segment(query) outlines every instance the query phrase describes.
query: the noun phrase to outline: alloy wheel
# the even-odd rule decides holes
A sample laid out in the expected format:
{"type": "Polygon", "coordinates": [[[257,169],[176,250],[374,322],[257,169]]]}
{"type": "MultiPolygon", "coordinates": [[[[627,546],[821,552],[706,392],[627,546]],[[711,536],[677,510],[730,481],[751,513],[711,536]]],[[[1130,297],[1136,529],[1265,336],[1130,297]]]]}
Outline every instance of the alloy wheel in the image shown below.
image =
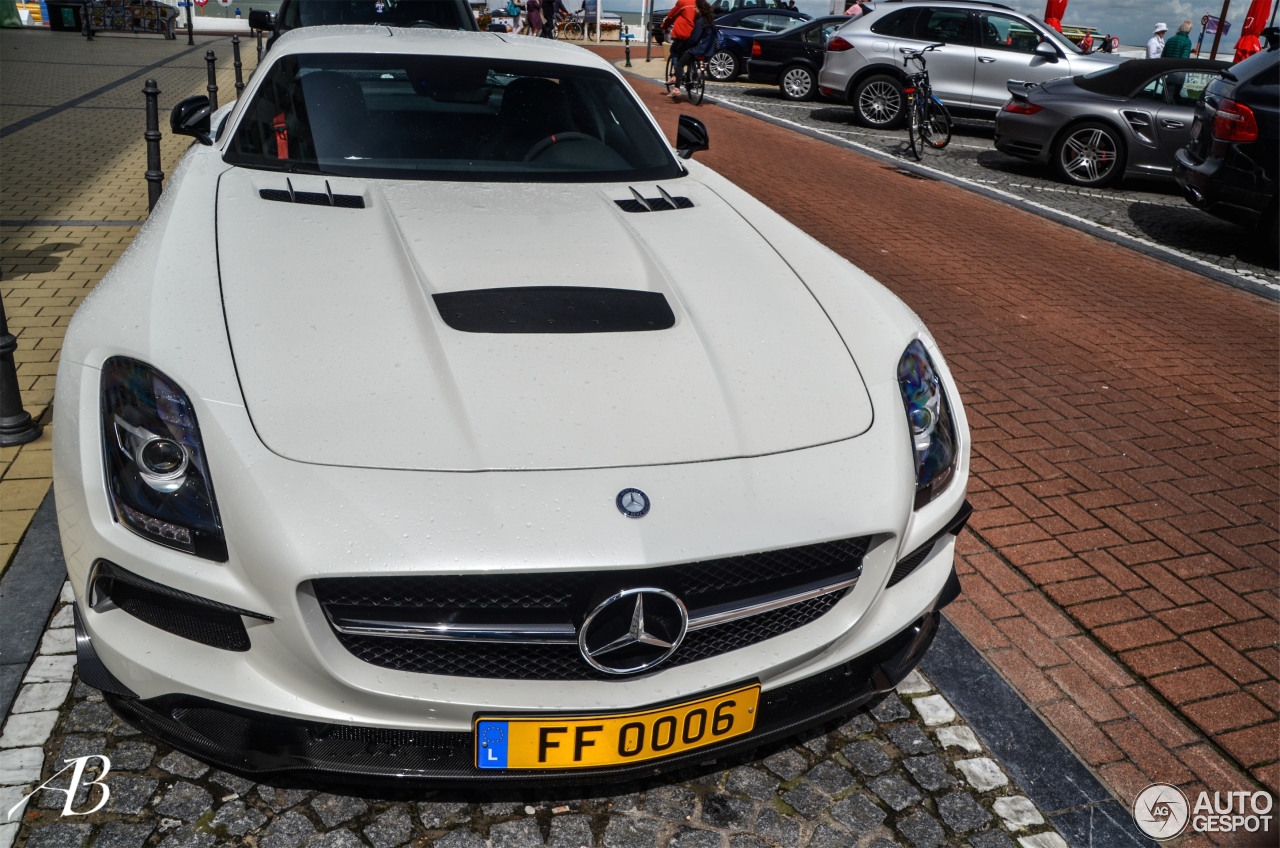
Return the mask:
{"type": "Polygon", "coordinates": [[[1107,181],[1112,175],[1119,160],[1118,142],[1108,132],[1096,127],[1084,127],[1073,132],[1064,139],[1059,152],[1059,159],[1062,171],[1068,179],[1079,184],[1096,185],[1107,181]]]}
{"type": "Polygon", "coordinates": [[[737,75],[737,58],[728,51],[722,50],[713,55],[707,62],[709,74],[715,81],[727,81],[737,75]]]}
{"type": "Polygon", "coordinates": [[[878,80],[867,84],[859,93],[858,108],[863,119],[876,126],[883,126],[892,122],[900,113],[902,106],[901,96],[897,88],[888,81],[878,80]]]}
{"type": "Polygon", "coordinates": [[[811,96],[813,88],[813,81],[811,73],[805,68],[792,68],[784,73],[781,83],[783,91],[787,98],[793,100],[806,100],[811,96]]]}

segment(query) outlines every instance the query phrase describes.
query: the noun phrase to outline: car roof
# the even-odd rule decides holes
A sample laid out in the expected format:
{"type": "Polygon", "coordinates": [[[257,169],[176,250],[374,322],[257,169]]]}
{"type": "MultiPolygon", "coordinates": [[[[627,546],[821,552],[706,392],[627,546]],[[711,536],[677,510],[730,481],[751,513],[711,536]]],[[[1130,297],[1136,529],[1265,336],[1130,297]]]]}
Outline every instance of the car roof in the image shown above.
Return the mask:
{"type": "Polygon", "coordinates": [[[1014,12],[1019,11],[1005,4],[983,0],[880,0],[888,9],[897,6],[910,6],[914,5],[925,6],[951,6],[993,8],[1014,12]]]}
{"type": "Polygon", "coordinates": [[[517,60],[613,70],[612,66],[589,51],[560,41],[500,34],[419,28],[345,25],[306,27],[291,30],[281,35],[271,51],[271,57],[310,53],[395,54],[472,57],[517,60]]]}
{"type": "Polygon", "coordinates": [[[1116,65],[1113,69],[1095,76],[1077,76],[1072,79],[1078,87],[1100,94],[1119,97],[1129,96],[1135,90],[1160,74],[1181,70],[1190,70],[1214,73],[1231,66],[1230,62],[1191,58],[1173,59],[1135,59],[1116,65]]]}

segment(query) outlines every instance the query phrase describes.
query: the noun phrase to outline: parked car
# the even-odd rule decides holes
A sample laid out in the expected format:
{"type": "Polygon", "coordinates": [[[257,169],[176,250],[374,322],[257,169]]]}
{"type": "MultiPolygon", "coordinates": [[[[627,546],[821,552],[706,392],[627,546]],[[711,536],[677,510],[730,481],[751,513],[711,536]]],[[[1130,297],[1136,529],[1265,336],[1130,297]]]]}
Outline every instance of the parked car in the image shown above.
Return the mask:
{"type": "MultiPolygon", "coordinates": [[[[768,10],[789,10],[787,6],[788,0],[717,0],[711,4],[713,11],[717,18],[730,13],[741,12],[747,13],[768,10]]],[[[651,13],[650,34],[659,44],[665,43],[666,34],[661,28],[661,23],[670,10],[670,7],[662,10],[655,10],[651,13]]]]}
{"type": "Polygon", "coordinates": [[[1004,152],[1054,167],[1062,179],[1080,186],[1104,186],[1128,174],[1171,178],[1175,154],[1189,141],[1195,106],[1208,84],[1230,63],[1188,58],[1178,59],[1134,60],[1086,75],[1049,81],[1041,84],[1010,82],[1007,89],[1013,97],[996,116],[995,147],[1004,152]]]}
{"type": "Polygon", "coordinates": [[[776,33],[784,31],[801,21],[809,20],[811,16],[795,11],[778,9],[765,11],[743,10],[728,13],[717,19],[717,27],[723,41],[723,47],[709,58],[707,64],[709,75],[717,81],[729,81],[740,75],[745,69],[751,54],[753,38],[763,33],[776,33]]]}
{"type": "Polygon", "coordinates": [[[1277,185],[1280,180],[1280,61],[1278,30],[1273,27],[1263,31],[1269,48],[1225,70],[1205,90],[1203,99],[1197,105],[1189,143],[1177,153],[1174,174],[1190,203],[1214,215],[1247,226],[1256,226],[1268,245],[1273,259],[1277,255],[1280,236],[1280,217],[1277,213],[1277,185]]]}
{"type": "Polygon", "coordinates": [[[593,53],[545,40],[413,29],[306,27],[283,34],[238,99],[211,116],[207,96],[184,99],[169,116],[172,132],[196,138],[132,246],[72,317],[60,360],[53,434],[57,511],[74,604],[78,676],[133,726],[215,766],[244,774],[445,784],[630,779],[747,751],[845,714],[899,683],[931,643],[944,605],[956,597],[955,536],[966,520],[970,438],[957,387],[929,330],[889,291],[691,155],[710,144],[701,121],[680,117],[675,150],[619,70],[593,53]],[[587,233],[611,270],[580,261],[555,233],[587,233]],[[674,250],[693,233],[715,233],[717,251],[674,250]],[[494,232],[527,234],[518,252],[494,250],[494,232]]]}
{"type": "Polygon", "coordinates": [[[384,0],[381,4],[365,0],[282,0],[278,13],[261,10],[249,10],[249,26],[253,29],[271,33],[267,43],[268,49],[284,32],[307,26],[349,25],[377,25],[471,31],[479,31],[478,22],[466,0],[384,0]]]}
{"type": "Polygon", "coordinates": [[[843,16],[826,16],[795,25],[779,34],[761,35],[753,40],[748,68],[749,81],[779,86],[784,98],[795,101],[808,101],[818,93],[817,78],[824,59],[826,42],[848,19],[843,16]]]}
{"type": "Polygon", "coordinates": [[[1123,57],[1087,53],[1036,18],[995,3],[912,0],[885,0],[870,11],[844,25],[828,42],[826,58],[818,79],[823,94],[846,99],[864,124],[874,127],[895,127],[903,118],[905,74],[902,48],[920,49],[936,42],[945,45],[926,56],[934,94],[955,114],[992,118],[1008,99],[1007,83],[1010,79],[1034,82],[1089,73],[1124,61],[1123,57]]]}

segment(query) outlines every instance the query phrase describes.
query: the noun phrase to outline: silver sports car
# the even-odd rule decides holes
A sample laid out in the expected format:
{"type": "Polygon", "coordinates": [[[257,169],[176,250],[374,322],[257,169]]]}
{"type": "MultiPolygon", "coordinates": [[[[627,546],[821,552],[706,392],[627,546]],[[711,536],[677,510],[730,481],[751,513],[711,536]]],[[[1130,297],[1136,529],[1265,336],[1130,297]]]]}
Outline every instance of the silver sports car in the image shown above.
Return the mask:
{"type": "Polygon", "coordinates": [[[1107,185],[1123,175],[1142,175],[1171,178],[1175,152],[1188,142],[1194,108],[1204,89],[1230,63],[1190,58],[1134,60],[1098,72],[1036,84],[1009,81],[1012,98],[996,116],[995,146],[1005,153],[1052,165],[1063,179],[1077,185],[1095,187],[1107,185]]]}

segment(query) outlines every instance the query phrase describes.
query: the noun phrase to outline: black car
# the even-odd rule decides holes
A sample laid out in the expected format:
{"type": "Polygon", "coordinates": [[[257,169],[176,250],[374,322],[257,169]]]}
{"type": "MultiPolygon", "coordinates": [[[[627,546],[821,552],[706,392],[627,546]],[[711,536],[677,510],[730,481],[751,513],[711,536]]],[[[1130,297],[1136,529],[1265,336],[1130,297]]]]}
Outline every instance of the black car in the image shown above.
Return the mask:
{"type": "MultiPolygon", "coordinates": [[[[788,10],[788,0],[716,0],[710,4],[718,22],[722,16],[739,12],[746,14],[768,10],[788,10]]],[[[660,25],[671,8],[660,10],[654,10],[651,15],[650,30],[650,36],[660,44],[664,43],[666,36],[660,25]]]]}
{"type": "Polygon", "coordinates": [[[1176,154],[1174,174],[1190,203],[1216,216],[1247,226],[1258,227],[1274,255],[1278,248],[1277,181],[1280,173],[1280,53],[1276,27],[1263,31],[1268,43],[1267,49],[1223,71],[1208,86],[1196,108],[1190,143],[1176,154]]]}
{"type": "Polygon", "coordinates": [[[309,26],[338,25],[375,25],[434,28],[450,30],[479,31],[477,21],[466,0],[385,0],[381,4],[366,0],[283,0],[277,14],[259,10],[250,10],[249,20],[250,28],[271,33],[268,47],[281,35],[289,30],[309,26]]]}
{"type": "Polygon", "coordinates": [[[850,19],[842,15],[820,17],[773,35],[761,34],[754,39],[747,68],[749,81],[779,85],[784,98],[795,101],[808,101],[818,93],[817,78],[825,57],[825,44],[835,31],[850,19]]]}
{"type": "Polygon", "coordinates": [[[718,81],[731,81],[745,70],[751,52],[753,39],[757,36],[785,31],[800,22],[809,20],[811,16],[795,11],[780,9],[744,9],[728,13],[717,19],[717,27],[722,43],[721,48],[708,59],[707,66],[710,77],[718,81]]]}

